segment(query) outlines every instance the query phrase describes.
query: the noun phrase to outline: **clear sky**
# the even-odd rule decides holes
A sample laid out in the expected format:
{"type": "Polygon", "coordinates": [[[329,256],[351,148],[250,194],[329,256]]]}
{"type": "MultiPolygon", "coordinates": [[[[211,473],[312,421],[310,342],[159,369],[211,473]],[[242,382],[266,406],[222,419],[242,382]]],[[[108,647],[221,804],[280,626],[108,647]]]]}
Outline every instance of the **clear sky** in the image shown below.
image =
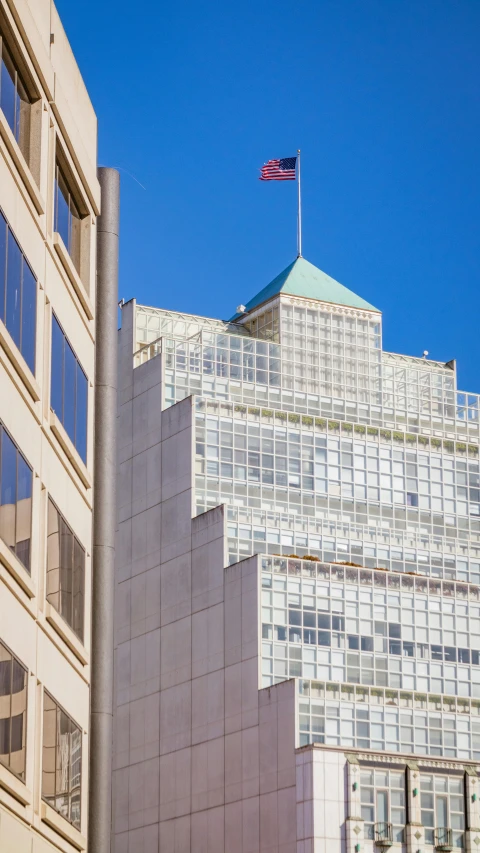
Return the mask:
{"type": "Polygon", "coordinates": [[[296,183],[258,182],[258,168],[269,158],[290,156],[302,149],[303,256],[384,311],[384,349],[420,356],[426,348],[435,360],[458,359],[459,389],[480,392],[480,165],[480,0],[275,0],[242,0],[238,3],[218,0],[135,0],[57,0],[57,4],[99,119],[99,163],[128,170],[122,172],[121,297],[176,310],[227,318],[293,260],[296,253],[296,183]]]}

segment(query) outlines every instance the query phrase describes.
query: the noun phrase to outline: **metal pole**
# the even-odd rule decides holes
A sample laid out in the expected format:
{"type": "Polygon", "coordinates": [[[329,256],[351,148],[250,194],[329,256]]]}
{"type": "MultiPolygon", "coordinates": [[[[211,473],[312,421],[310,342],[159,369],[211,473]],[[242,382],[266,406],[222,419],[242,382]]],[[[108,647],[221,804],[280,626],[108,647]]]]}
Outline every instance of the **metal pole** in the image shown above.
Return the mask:
{"type": "Polygon", "coordinates": [[[301,179],[300,150],[297,150],[297,179],[298,201],[297,230],[297,257],[302,257],[302,228],[301,205],[301,179]]]}
{"type": "Polygon", "coordinates": [[[93,504],[92,609],[89,787],[88,853],[111,853],[112,798],[113,682],[114,557],[116,517],[116,424],[117,392],[117,334],[119,203],[120,175],[114,168],[101,167],[98,171],[101,193],[101,214],[97,223],[96,337],[94,471],[93,504]]]}

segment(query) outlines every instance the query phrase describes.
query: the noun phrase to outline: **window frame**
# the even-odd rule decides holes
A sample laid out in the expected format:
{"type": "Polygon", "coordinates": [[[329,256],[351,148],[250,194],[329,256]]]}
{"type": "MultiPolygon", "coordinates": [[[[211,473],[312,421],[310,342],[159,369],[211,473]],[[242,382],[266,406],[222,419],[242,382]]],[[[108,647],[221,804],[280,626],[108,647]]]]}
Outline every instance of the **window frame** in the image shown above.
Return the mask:
{"type": "MultiPolygon", "coordinates": [[[[18,773],[11,765],[0,758],[0,765],[5,767],[18,779],[25,784],[26,780],[27,756],[27,726],[28,704],[28,669],[0,638],[0,646],[11,657],[10,694],[10,716],[1,719],[10,719],[10,746],[9,755],[11,761],[12,729],[12,717],[13,691],[13,661],[24,671],[25,708],[22,713],[23,718],[22,735],[22,747],[24,754],[24,768],[22,773],[18,773]]],[[[9,694],[0,694],[2,699],[9,694]]]]}
{"type": "Polygon", "coordinates": [[[88,426],[89,404],[89,379],[78,357],[55,312],[52,309],[50,354],[51,358],[50,373],[50,408],[58,418],[83,462],[86,466],[88,457],[88,426]],[[75,394],[73,420],[73,436],[66,424],[65,411],[66,387],[65,354],[67,353],[66,345],[71,352],[75,361],[75,394]],[[54,364],[53,352],[54,344],[54,323],[56,323],[62,336],[61,397],[61,413],[53,407],[53,400],[58,394],[58,389],[54,392],[53,384],[57,368],[54,364]],[[77,446],[78,411],[78,370],[84,375],[86,392],[85,397],[85,415],[84,432],[85,436],[84,451],[77,446]]]}
{"type": "Polygon", "coordinates": [[[44,686],[43,693],[42,724],[42,764],[41,797],[44,802],[77,830],[81,832],[82,816],[82,797],[83,749],[83,730],[75,721],[71,715],[67,713],[63,707],[44,686]],[[57,797],[65,795],[64,791],[57,793],[58,755],[59,744],[58,740],[59,718],[62,714],[66,717],[71,727],[79,733],[80,739],[80,778],[78,786],[72,786],[72,747],[71,736],[74,732],[69,730],[68,763],[68,788],[66,794],[68,801],[68,818],[56,803],[57,797]],[[45,714],[55,710],[55,721],[54,744],[55,755],[53,776],[54,780],[54,793],[52,798],[44,793],[44,777],[46,773],[45,766],[45,750],[53,748],[45,745],[45,714]],[[78,821],[72,818],[72,798],[75,791],[78,791],[79,799],[79,814],[78,821]],[[46,709],[46,696],[55,708],[46,709]]]}
{"type": "Polygon", "coordinates": [[[83,281],[84,228],[83,224],[88,215],[88,210],[81,191],[69,165],[57,137],[56,146],[54,183],[53,216],[53,231],[60,236],[66,251],[79,277],[83,281]],[[67,229],[67,241],[66,243],[64,229],[59,226],[59,193],[66,205],[68,218],[67,229]],[[73,235],[75,239],[75,246],[72,245],[72,224],[73,220],[77,220],[77,230],[73,235]],[[65,189],[60,188],[62,182],[65,189]]]}
{"type": "Polygon", "coordinates": [[[407,791],[405,771],[403,767],[395,768],[384,768],[376,767],[370,768],[361,766],[360,779],[360,792],[362,816],[366,809],[372,809],[373,817],[373,822],[365,818],[366,831],[370,833],[367,837],[373,840],[375,836],[375,828],[378,823],[386,823],[391,825],[394,843],[405,843],[405,828],[407,824],[407,791]],[[378,808],[378,793],[386,794],[387,812],[387,821],[379,821],[378,808]],[[403,809],[404,823],[399,823],[393,820],[393,811],[403,809]],[[403,793],[403,805],[397,805],[392,802],[392,793],[403,793]],[[403,775],[403,786],[399,787],[393,784],[391,774],[398,775],[403,775]],[[371,802],[363,801],[362,794],[364,790],[373,791],[373,798],[371,802]],[[387,774],[387,784],[377,782],[377,774],[387,774]],[[362,782],[362,776],[368,773],[372,773],[372,783],[362,782]]]}
{"type": "Polygon", "coordinates": [[[31,155],[32,106],[35,101],[35,96],[28,72],[25,74],[25,64],[4,14],[0,11],[0,109],[26,162],[30,165],[31,155]],[[10,79],[13,83],[15,100],[14,109],[14,127],[10,122],[1,105],[2,77],[2,64],[4,64],[10,79]],[[20,101],[27,105],[26,116],[26,123],[22,128],[22,108],[18,117],[18,130],[17,126],[17,111],[20,101]],[[12,67],[15,75],[13,79],[9,68],[3,59],[4,51],[8,61],[12,67]],[[19,89],[23,90],[21,95],[19,89]]]}
{"type": "MultiPolygon", "coordinates": [[[[0,514],[1,512],[2,502],[3,456],[3,431],[13,445],[16,452],[15,467],[15,517],[14,525],[15,547],[12,547],[0,532],[0,537],[5,544],[15,555],[30,576],[31,576],[31,548],[32,534],[33,512],[33,492],[34,472],[32,467],[20,449],[15,440],[2,421],[0,419],[0,514]],[[30,512],[29,535],[28,566],[22,559],[17,550],[18,543],[16,539],[18,527],[17,520],[17,515],[19,475],[18,457],[20,456],[31,475],[30,485],[30,512]]],[[[23,542],[28,540],[19,540],[23,542]]]]}
{"type": "MultiPolygon", "coordinates": [[[[0,206],[0,228],[3,228],[2,219],[5,223],[5,239],[3,267],[2,272],[2,259],[0,255],[0,299],[3,299],[3,307],[0,302],[0,320],[11,337],[31,372],[35,377],[36,371],[37,316],[38,302],[38,279],[10,224],[6,215],[0,206]],[[8,292],[8,261],[10,236],[18,248],[21,259],[20,292],[19,327],[20,340],[16,341],[12,329],[8,327],[7,320],[8,292]],[[25,330],[24,303],[24,286],[25,276],[24,272],[25,266],[31,274],[35,290],[35,302],[32,314],[33,323],[32,362],[28,356],[23,345],[23,337],[25,330]]],[[[0,237],[0,251],[3,245],[0,237]]]]}
{"type": "Polygon", "coordinates": [[[434,840],[434,835],[437,829],[449,829],[452,833],[453,846],[457,849],[464,850],[465,844],[465,836],[467,824],[467,816],[466,812],[467,806],[464,783],[464,776],[457,774],[453,774],[433,772],[424,772],[420,774],[420,794],[421,800],[420,804],[422,825],[424,825],[424,813],[427,812],[433,816],[433,827],[429,826],[425,828],[425,844],[432,844],[434,840]],[[452,814],[451,797],[460,797],[463,802],[463,809],[461,812],[456,809],[453,810],[456,815],[461,814],[463,819],[463,829],[454,828],[452,824],[452,814]],[[440,827],[437,823],[438,818],[437,805],[437,798],[442,798],[446,800],[447,804],[447,827],[440,827]],[[422,800],[424,795],[431,796],[433,801],[433,809],[422,806],[422,800]],[[460,782],[460,793],[450,791],[450,780],[454,779],[460,782]],[[441,778],[447,782],[445,791],[436,790],[436,780],[441,778]],[[433,778],[432,788],[428,789],[425,785],[425,781],[429,777],[433,778]],[[456,844],[456,836],[462,835],[462,845],[456,844]]]}
{"type": "Polygon", "coordinates": [[[85,594],[86,560],[87,552],[49,493],[47,504],[47,544],[46,567],[46,599],[65,622],[83,645],[85,641],[85,594]],[[70,619],[66,616],[62,609],[56,606],[49,596],[58,594],[60,603],[63,601],[61,584],[62,568],[60,564],[62,552],[60,523],[57,530],[59,561],[59,566],[49,568],[49,540],[51,535],[49,531],[49,520],[50,504],[67,529],[69,534],[72,538],[71,549],[71,588],[70,592],[71,606],[70,619]],[[83,553],[83,569],[81,577],[81,592],[82,601],[81,626],[78,631],[74,624],[75,608],[75,589],[74,585],[76,570],[76,551],[77,545],[83,553]],[[53,593],[48,592],[49,572],[58,571],[59,575],[58,589],[53,593]]]}

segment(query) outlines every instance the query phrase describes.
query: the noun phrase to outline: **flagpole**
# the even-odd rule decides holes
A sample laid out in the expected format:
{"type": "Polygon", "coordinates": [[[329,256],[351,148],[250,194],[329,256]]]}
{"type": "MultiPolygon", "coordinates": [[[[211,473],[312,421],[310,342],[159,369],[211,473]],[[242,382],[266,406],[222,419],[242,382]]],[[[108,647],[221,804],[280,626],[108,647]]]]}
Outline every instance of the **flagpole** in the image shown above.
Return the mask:
{"type": "Polygon", "coordinates": [[[301,178],[300,155],[300,150],[297,150],[297,180],[298,202],[297,227],[297,257],[302,257],[302,229],[301,206],[301,178]]]}

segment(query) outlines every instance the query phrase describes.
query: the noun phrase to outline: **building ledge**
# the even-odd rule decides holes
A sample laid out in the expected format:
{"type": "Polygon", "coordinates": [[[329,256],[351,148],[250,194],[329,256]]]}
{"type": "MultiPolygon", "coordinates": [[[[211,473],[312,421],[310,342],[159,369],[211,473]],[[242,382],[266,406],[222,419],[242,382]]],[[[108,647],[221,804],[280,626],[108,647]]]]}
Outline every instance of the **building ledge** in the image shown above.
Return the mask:
{"type": "Polygon", "coordinates": [[[59,419],[53,410],[50,410],[50,425],[51,429],[81,480],[84,486],[88,489],[92,488],[92,478],[87,468],[59,419]]]}
{"type": "Polygon", "coordinates": [[[54,232],[53,237],[53,243],[56,251],[84,310],[89,320],[93,320],[94,314],[92,304],[81,279],[72,261],[62,238],[58,232],[54,232]]]}
{"type": "Polygon", "coordinates": [[[45,214],[45,203],[26,161],[2,111],[0,109],[0,135],[4,142],[20,175],[38,214],[45,214]]]}
{"type": "Polygon", "coordinates": [[[83,665],[89,664],[89,656],[83,644],[63,618],[47,600],[45,603],[45,615],[48,622],[55,630],[70,649],[83,665]]]}
{"type": "Polygon", "coordinates": [[[0,787],[6,791],[23,805],[31,805],[32,801],[32,793],[20,779],[4,765],[0,764],[0,787]]]}
{"type": "Polygon", "coordinates": [[[77,849],[82,851],[86,849],[87,840],[80,832],[61,815],[51,807],[46,802],[42,801],[41,806],[41,820],[53,829],[77,849]]]}
{"type": "Polygon", "coordinates": [[[36,594],[36,590],[34,582],[21,562],[0,537],[0,562],[16,580],[30,599],[34,598],[36,594]]]}
{"type": "Polygon", "coordinates": [[[34,376],[10,335],[4,324],[0,320],[0,344],[4,350],[20,376],[34,401],[37,402],[40,400],[40,388],[34,376]]]}

